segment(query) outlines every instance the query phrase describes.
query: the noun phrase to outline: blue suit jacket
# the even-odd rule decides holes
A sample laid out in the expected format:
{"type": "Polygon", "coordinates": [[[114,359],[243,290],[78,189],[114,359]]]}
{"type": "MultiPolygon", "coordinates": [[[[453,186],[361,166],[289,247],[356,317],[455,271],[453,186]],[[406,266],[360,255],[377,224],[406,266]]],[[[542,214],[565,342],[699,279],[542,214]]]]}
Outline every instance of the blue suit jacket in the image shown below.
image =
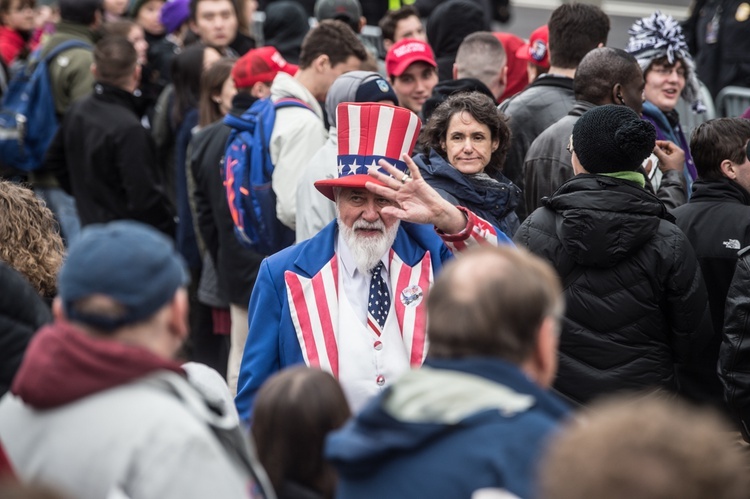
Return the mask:
{"type": "MultiPolygon", "coordinates": [[[[291,315],[284,274],[287,270],[306,278],[314,277],[334,256],[334,245],[337,235],[337,222],[333,221],[313,238],[288,248],[267,258],[261,265],[249,305],[249,331],[239,375],[237,396],[235,401],[241,420],[249,421],[255,395],[265,380],[276,372],[286,367],[305,362],[291,315]]],[[[431,255],[432,269],[434,276],[446,261],[454,257],[451,251],[437,234],[432,226],[402,222],[392,248],[406,265],[413,266],[420,262],[428,251],[431,255]]],[[[513,244],[500,230],[496,229],[498,241],[513,244]]]]}

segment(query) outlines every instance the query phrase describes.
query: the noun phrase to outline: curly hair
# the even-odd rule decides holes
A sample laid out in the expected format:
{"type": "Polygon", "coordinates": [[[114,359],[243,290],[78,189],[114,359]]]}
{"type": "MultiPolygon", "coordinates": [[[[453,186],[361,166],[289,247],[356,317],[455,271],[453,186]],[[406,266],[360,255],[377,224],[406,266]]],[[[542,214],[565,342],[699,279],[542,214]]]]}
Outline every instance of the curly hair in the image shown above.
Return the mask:
{"type": "Polygon", "coordinates": [[[41,200],[37,198],[30,189],[9,181],[0,181],[0,211],[3,215],[0,219],[0,258],[23,275],[37,290],[44,297],[54,297],[56,290],[56,278],[64,257],[64,246],[57,223],[52,213],[41,200]]]}
{"type": "Polygon", "coordinates": [[[423,129],[419,141],[425,150],[435,150],[441,157],[446,158],[446,153],[442,144],[446,141],[449,125],[453,116],[462,112],[467,112],[478,122],[487,126],[490,131],[492,141],[498,140],[499,147],[491,154],[489,163],[485,167],[485,172],[492,176],[497,172],[502,170],[510,144],[511,132],[504,114],[498,110],[496,104],[488,96],[478,92],[464,92],[452,95],[437,107],[431,116],[427,124],[423,129]]]}

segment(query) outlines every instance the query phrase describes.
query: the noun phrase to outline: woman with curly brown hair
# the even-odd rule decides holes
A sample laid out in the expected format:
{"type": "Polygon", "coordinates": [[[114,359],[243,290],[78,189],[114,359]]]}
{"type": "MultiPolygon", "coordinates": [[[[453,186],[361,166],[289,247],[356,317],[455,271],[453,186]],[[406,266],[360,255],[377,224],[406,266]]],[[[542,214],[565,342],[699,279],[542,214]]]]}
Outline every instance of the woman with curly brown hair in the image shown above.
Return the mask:
{"type": "Polygon", "coordinates": [[[51,211],[34,194],[31,190],[18,184],[7,181],[0,181],[0,255],[0,259],[19,272],[28,280],[43,298],[50,300],[56,295],[56,277],[64,257],[64,247],[57,223],[51,211]]]}
{"type": "Polygon", "coordinates": [[[434,110],[420,137],[420,142],[426,153],[414,156],[414,161],[419,167],[426,182],[444,198],[453,204],[465,207],[496,226],[510,237],[519,226],[519,220],[514,211],[520,200],[520,189],[501,173],[510,143],[510,131],[505,118],[490,97],[478,92],[453,94],[434,110]]]}

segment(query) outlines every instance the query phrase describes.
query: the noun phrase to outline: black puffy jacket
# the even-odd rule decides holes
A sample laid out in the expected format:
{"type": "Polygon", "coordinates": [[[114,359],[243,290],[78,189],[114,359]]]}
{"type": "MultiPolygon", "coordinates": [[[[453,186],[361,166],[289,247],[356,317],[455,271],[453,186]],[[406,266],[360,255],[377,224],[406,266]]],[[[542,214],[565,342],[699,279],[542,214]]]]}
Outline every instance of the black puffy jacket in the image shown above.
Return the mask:
{"type": "Polygon", "coordinates": [[[0,396],[4,395],[8,390],[23,358],[27,346],[35,332],[45,324],[52,322],[52,315],[48,306],[31,285],[16,271],[4,263],[0,261],[0,396]]]}
{"type": "Polygon", "coordinates": [[[639,390],[661,388],[677,391],[682,380],[689,384],[701,350],[712,333],[706,291],[697,261],[690,244],[680,230],[670,221],[671,217],[659,199],[632,182],[604,176],[583,174],[574,177],[565,183],[522,224],[514,239],[516,243],[547,259],[556,268],[565,285],[566,313],[560,343],[560,359],[556,389],[578,403],[585,403],[598,396],[620,390],[639,390]]]}
{"type": "Polygon", "coordinates": [[[750,441],[750,333],[750,285],[750,247],[746,247],[739,252],[739,258],[733,278],[729,288],[726,300],[725,317],[723,336],[719,357],[719,376],[724,388],[725,399],[731,411],[738,421],[745,440],[750,441]]]}

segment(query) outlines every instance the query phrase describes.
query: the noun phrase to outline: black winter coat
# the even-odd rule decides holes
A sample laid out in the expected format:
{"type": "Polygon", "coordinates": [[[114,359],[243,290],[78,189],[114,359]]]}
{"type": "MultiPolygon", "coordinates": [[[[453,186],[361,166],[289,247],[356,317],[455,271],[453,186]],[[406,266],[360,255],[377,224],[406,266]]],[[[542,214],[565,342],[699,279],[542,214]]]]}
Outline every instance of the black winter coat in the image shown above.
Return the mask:
{"type": "Polygon", "coordinates": [[[750,321],[750,247],[745,247],[739,254],[736,270],[727,294],[726,303],[724,328],[719,360],[719,376],[723,385],[726,402],[738,422],[745,439],[750,442],[750,371],[748,367],[750,363],[750,321]]]}
{"type": "MultiPolygon", "coordinates": [[[[678,225],[690,241],[696,253],[707,288],[713,326],[715,334],[706,355],[710,358],[709,364],[714,367],[718,359],[727,293],[735,271],[738,250],[750,244],[750,194],[738,184],[725,178],[720,180],[697,180],[693,185],[693,193],[690,202],[672,211],[678,225]]],[[[718,405],[723,401],[722,390],[717,377],[707,388],[718,405]]]]}
{"type": "Polygon", "coordinates": [[[67,113],[47,153],[46,166],[57,175],[62,187],[74,196],[82,225],[125,219],[132,219],[152,226],[173,237],[175,230],[174,210],[163,189],[163,180],[158,173],[153,142],[141,124],[139,102],[135,96],[121,89],[109,85],[97,83],[94,93],[76,102],[67,113]]]}
{"type": "Polygon", "coordinates": [[[44,325],[52,322],[52,315],[48,306],[31,285],[16,271],[4,263],[0,261],[0,396],[4,395],[9,389],[13,379],[20,365],[29,342],[36,331],[44,325]]]}
{"type": "MultiPolygon", "coordinates": [[[[242,246],[235,235],[233,223],[229,209],[221,171],[223,156],[230,130],[222,121],[210,125],[194,135],[191,144],[190,166],[195,182],[196,225],[216,267],[220,289],[225,291],[230,303],[247,307],[257,274],[263,256],[242,246]]],[[[232,110],[240,114],[253,103],[248,101],[246,106],[232,110]]],[[[238,94],[233,101],[235,105],[242,100],[242,96],[238,94]]]]}
{"type": "Polygon", "coordinates": [[[694,253],[684,234],[670,221],[671,217],[660,201],[635,183],[604,176],[584,174],[570,179],[522,224],[513,240],[551,262],[565,285],[566,312],[560,342],[560,359],[556,389],[576,402],[585,403],[596,397],[618,391],[662,388],[677,391],[684,370],[686,383],[690,383],[694,373],[692,367],[711,333],[706,291],[694,253]]]}

